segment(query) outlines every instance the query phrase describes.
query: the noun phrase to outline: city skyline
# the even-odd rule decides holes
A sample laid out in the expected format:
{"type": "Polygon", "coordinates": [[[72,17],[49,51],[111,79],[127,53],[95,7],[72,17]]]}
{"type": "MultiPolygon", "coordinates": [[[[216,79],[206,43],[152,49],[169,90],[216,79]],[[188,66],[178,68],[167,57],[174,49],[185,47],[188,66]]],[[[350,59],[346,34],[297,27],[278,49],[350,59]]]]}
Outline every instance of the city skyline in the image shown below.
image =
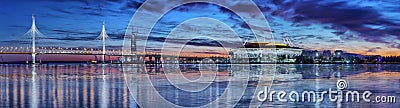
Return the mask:
{"type": "MultiPolygon", "coordinates": [[[[399,31],[400,19],[393,17],[399,14],[394,11],[399,7],[390,2],[384,2],[336,1],[263,1],[254,0],[268,21],[274,34],[274,38],[276,42],[281,42],[282,38],[278,35],[285,33],[293,34],[291,37],[295,45],[306,49],[322,51],[323,50],[343,50],[352,53],[356,53],[366,55],[381,55],[385,56],[394,55],[400,55],[398,51],[400,47],[399,31]]],[[[121,48],[126,29],[132,16],[144,1],[126,1],[118,0],[102,1],[79,0],[75,1],[8,1],[0,3],[0,13],[5,16],[0,21],[2,23],[0,35],[4,43],[22,36],[30,27],[30,16],[33,12],[37,17],[37,27],[45,35],[64,46],[69,47],[84,47],[91,46],[99,49],[101,44],[94,40],[101,32],[101,25],[104,20],[106,24],[107,33],[113,41],[108,43],[108,49],[121,48]]],[[[233,12],[223,7],[217,5],[205,3],[192,3],[180,6],[170,11],[162,17],[158,23],[154,25],[153,31],[149,37],[146,49],[153,51],[159,51],[159,46],[163,44],[168,34],[186,20],[199,17],[208,17],[216,19],[223,22],[240,36],[243,42],[247,36],[252,35],[248,25],[233,12]]],[[[226,53],[216,41],[205,38],[197,38],[187,43],[187,52],[200,55],[205,53],[214,54],[222,54],[226,53]],[[197,47],[199,50],[189,50],[197,47]]],[[[201,29],[206,33],[194,34],[193,28],[182,28],[183,33],[181,33],[177,40],[191,38],[198,36],[217,35],[223,35],[220,30],[211,30],[201,29]]],[[[158,12],[160,10],[147,10],[150,15],[158,12]]],[[[236,6],[241,6],[239,2],[232,2],[231,5],[236,6]]],[[[163,1],[160,1],[153,6],[162,5],[163,1]]],[[[200,24],[196,26],[206,26],[206,24],[200,24]]],[[[141,38],[138,36],[139,42],[143,42],[141,38]]],[[[253,12],[248,12],[249,17],[253,12]]],[[[229,38],[225,42],[230,43],[229,38]]]]}

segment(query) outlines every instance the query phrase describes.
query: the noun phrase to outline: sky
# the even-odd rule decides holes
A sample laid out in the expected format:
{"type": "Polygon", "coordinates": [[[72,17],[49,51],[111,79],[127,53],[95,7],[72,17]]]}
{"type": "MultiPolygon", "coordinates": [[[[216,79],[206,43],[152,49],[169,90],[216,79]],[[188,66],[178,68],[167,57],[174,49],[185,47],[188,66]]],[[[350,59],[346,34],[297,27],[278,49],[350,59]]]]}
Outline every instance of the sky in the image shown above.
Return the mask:
{"type": "Polygon", "coordinates": [[[245,11],[251,3],[234,0],[222,2],[239,10],[239,14],[221,5],[202,2],[192,3],[180,5],[170,10],[163,8],[174,2],[170,0],[157,0],[142,7],[146,15],[140,16],[140,21],[131,21],[134,15],[145,2],[145,0],[31,0],[3,0],[0,4],[0,37],[1,45],[15,45],[12,40],[18,40],[28,31],[31,25],[31,15],[35,14],[37,27],[41,33],[47,37],[53,43],[45,43],[57,46],[79,48],[87,47],[94,48],[101,48],[101,42],[95,39],[100,35],[102,22],[105,21],[107,33],[111,40],[107,42],[107,49],[121,49],[126,31],[129,26],[135,26],[142,29],[136,29],[138,43],[148,51],[160,51],[165,48],[172,52],[187,52],[193,54],[226,54],[227,50],[240,46],[248,37],[253,38],[254,32],[265,33],[269,30],[274,35],[265,35],[258,39],[283,43],[282,34],[290,34],[291,41],[297,46],[305,49],[316,50],[343,50],[347,52],[368,55],[400,55],[400,10],[400,6],[396,0],[252,0],[260,10],[245,11]],[[140,32],[152,24],[148,19],[158,15],[162,15],[151,30],[149,36],[140,32]],[[269,25],[269,29],[257,24],[261,24],[266,21],[253,16],[259,11],[269,25]],[[248,23],[242,18],[252,18],[248,23]],[[251,27],[259,27],[260,29],[251,30],[251,27]]]}

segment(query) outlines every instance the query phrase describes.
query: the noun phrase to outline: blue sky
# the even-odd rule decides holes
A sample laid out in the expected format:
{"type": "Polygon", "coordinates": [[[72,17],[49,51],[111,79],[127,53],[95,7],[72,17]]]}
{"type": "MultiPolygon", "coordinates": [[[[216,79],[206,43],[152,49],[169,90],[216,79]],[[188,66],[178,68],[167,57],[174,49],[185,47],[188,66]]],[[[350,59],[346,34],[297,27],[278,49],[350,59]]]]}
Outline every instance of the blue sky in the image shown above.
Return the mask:
{"type": "MultiPolygon", "coordinates": [[[[366,54],[399,55],[400,40],[400,6],[396,1],[374,0],[335,0],[254,0],[254,2],[262,12],[267,20],[274,34],[274,38],[276,42],[282,42],[280,35],[282,33],[288,33],[292,34],[291,39],[297,46],[307,49],[323,50],[324,49],[334,50],[339,49],[355,53],[366,54]]],[[[37,28],[45,35],[50,38],[57,44],[64,47],[99,47],[101,42],[94,40],[101,33],[101,22],[105,21],[107,31],[112,40],[108,44],[109,48],[120,48],[127,27],[134,13],[145,0],[138,0],[129,1],[121,0],[108,0],[104,1],[96,0],[32,0],[28,1],[16,0],[3,0],[0,4],[0,32],[0,36],[3,44],[9,44],[8,41],[17,39],[23,35],[29,29],[31,22],[31,14],[34,13],[37,21],[37,28]]],[[[192,3],[177,7],[164,15],[154,27],[149,37],[147,49],[158,51],[169,34],[176,33],[175,41],[172,43],[179,44],[186,43],[187,51],[197,53],[205,53],[214,54],[223,53],[223,49],[221,49],[221,43],[228,45],[223,47],[235,47],[235,40],[224,37],[230,33],[224,34],[226,30],[233,30],[243,41],[248,35],[252,35],[248,25],[236,14],[228,9],[214,4],[204,3],[192,3]],[[224,23],[220,29],[207,29],[205,24],[199,24],[185,29],[184,22],[198,17],[208,17],[224,23]],[[210,35],[217,35],[220,37],[209,38],[205,38],[210,35]],[[173,30],[180,30],[183,32],[170,32],[173,30]],[[196,38],[188,42],[182,42],[186,40],[196,38]],[[225,40],[219,43],[215,40],[225,40]],[[192,50],[197,48],[202,50],[192,50]]],[[[165,0],[160,0],[156,3],[150,5],[155,7],[147,9],[149,15],[156,13],[171,1],[165,0]]],[[[241,6],[240,2],[232,2],[232,6],[241,6]]],[[[141,38],[139,37],[138,42],[143,42],[141,38]]],[[[142,25],[146,25],[145,18],[142,25]]]]}

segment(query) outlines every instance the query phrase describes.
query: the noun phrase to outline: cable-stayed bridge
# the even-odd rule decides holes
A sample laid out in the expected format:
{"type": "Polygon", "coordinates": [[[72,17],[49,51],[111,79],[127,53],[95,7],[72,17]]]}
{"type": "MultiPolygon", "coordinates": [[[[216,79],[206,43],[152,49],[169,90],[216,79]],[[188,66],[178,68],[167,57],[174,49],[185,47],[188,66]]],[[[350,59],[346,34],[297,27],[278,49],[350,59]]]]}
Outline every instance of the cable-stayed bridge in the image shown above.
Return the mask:
{"type": "Polygon", "coordinates": [[[0,54],[28,54],[32,57],[30,61],[35,64],[37,60],[35,55],[46,54],[56,54],[61,55],[59,54],[78,55],[102,55],[102,60],[104,64],[105,58],[105,56],[120,56],[122,55],[121,50],[106,50],[105,45],[105,40],[108,39],[108,35],[106,34],[104,22],[103,25],[102,31],[98,39],[102,39],[103,45],[103,49],[89,48],[68,48],[59,46],[58,47],[56,42],[51,42],[49,38],[44,35],[37,29],[34,15],[32,15],[32,24],[30,29],[21,37],[15,40],[8,42],[8,44],[2,45],[0,48],[0,54]]]}
{"type": "MultiPolygon", "coordinates": [[[[18,54],[28,56],[30,56],[30,61],[27,57],[26,60],[20,60],[23,61],[30,62],[34,64],[38,61],[41,61],[41,58],[36,58],[37,55],[92,55],[96,58],[96,62],[101,60],[101,63],[106,63],[107,57],[110,62],[111,60],[110,56],[119,57],[119,61],[123,63],[199,63],[205,57],[200,57],[188,55],[171,54],[169,55],[163,54],[163,56],[160,54],[152,52],[136,52],[136,44],[135,35],[136,34],[132,33],[131,45],[132,49],[124,54],[122,50],[106,50],[106,41],[109,40],[109,36],[107,35],[104,21],[102,25],[102,30],[99,36],[95,40],[102,40],[102,49],[98,48],[69,48],[57,46],[57,42],[52,42],[52,40],[44,35],[37,29],[34,15],[32,15],[32,24],[30,29],[21,37],[15,40],[7,42],[11,44],[2,45],[0,48],[0,55],[8,54],[9,55],[18,54]],[[101,56],[101,59],[97,59],[97,56],[101,56]]],[[[215,57],[214,60],[217,61],[222,61],[223,57],[215,57]]],[[[2,55],[0,59],[3,59],[2,55]]]]}

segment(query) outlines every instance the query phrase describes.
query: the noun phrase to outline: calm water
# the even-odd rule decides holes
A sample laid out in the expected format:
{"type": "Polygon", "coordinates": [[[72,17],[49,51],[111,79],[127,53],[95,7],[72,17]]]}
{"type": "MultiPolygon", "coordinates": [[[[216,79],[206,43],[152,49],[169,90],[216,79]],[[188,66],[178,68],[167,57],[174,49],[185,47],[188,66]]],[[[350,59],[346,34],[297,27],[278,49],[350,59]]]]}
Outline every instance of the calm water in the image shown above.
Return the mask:
{"type": "Polygon", "coordinates": [[[340,102],[330,102],[327,96],[324,97],[325,101],[321,102],[278,102],[275,97],[273,102],[266,102],[262,103],[254,99],[253,95],[261,90],[264,86],[271,87],[275,91],[324,91],[330,88],[336,88],[336,81],[339,79],[344,79],[348,82],[348,86],[346,90],[352,90],[363,91],[368,90],[372,92],[374,96],[393,96],[400,97],[400,65],[396,64],[376,64],[350,65],[328,64],[316,65],[312,64],[296,65],[283,64],[279,65],[168,65],[164,66],[158,65],[122,65],[114,64],[110,65],[92,64],[43,64],[35,66],[20,64],[0,64],[0,107],[135,107],[139,106],[146,107],[163,106],[168,107],[173,104],[178,106],[193,107],[208,105],[215,107],[235,106],[238,107],[311,107],[400,107],[399,102],[395,103],[340,102]],[[157,99],[162,96],[162,100],[157,99]]]}

